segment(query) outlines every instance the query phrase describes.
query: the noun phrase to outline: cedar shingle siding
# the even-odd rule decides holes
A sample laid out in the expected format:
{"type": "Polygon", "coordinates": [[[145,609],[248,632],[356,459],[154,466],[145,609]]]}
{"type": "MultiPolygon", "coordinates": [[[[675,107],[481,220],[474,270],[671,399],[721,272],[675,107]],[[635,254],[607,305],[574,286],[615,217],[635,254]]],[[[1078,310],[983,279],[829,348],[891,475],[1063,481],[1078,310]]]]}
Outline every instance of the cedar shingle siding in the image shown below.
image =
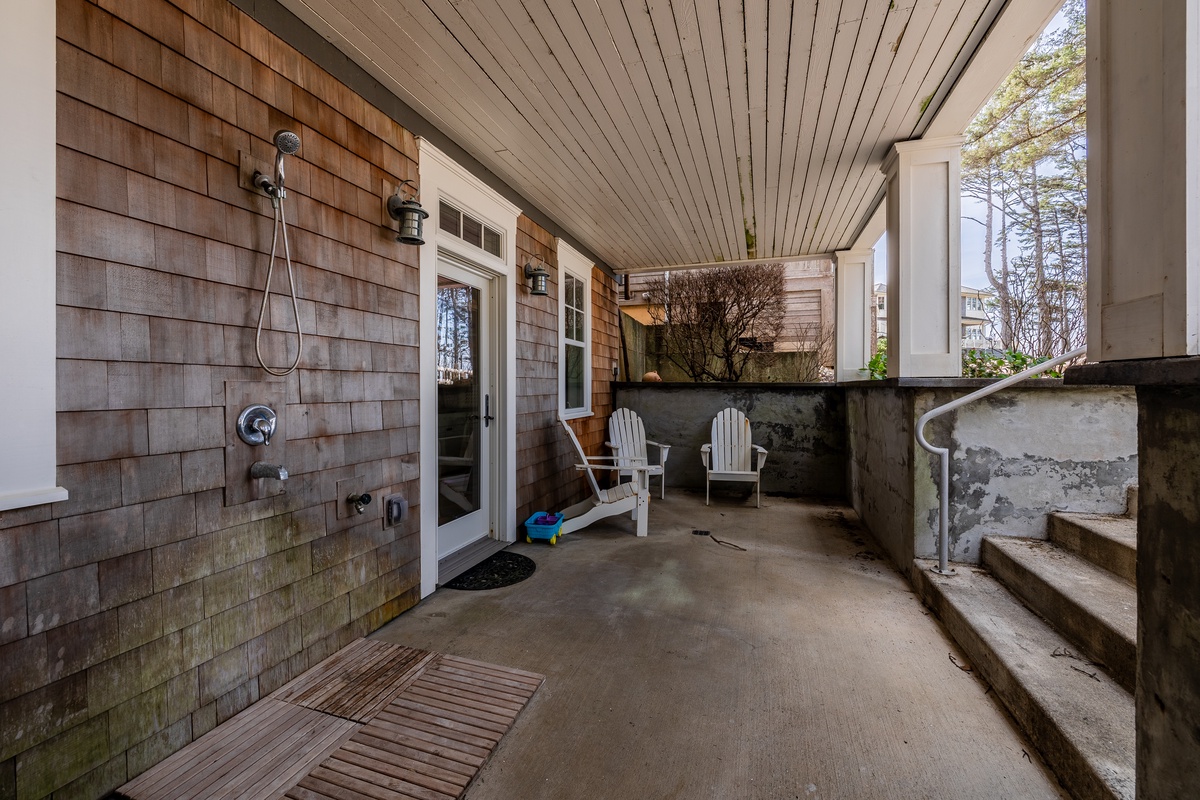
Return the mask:
{"type": "MultiPolygon", "coordinates": [[[[71,494],[66,502],[0,513],[0,797],[100,797],[345,645],[417,603],[419,592],[419,508],[398,528],[384,529],[378,501],[362,516],[338,517],[337,481],[361,475],[367,491],[418,497],[418,251],[400,244],[381,226],[381,186],[418,178],[416,142],[409,132],[225,1],[61,0],[58,5],[58,480],[71,494]],[[269,166],[275,154],[269,138],[280,127],[296,131],[303,141],[298,158],[289,159],[287,208],[305,338],[302,369],[288,378],[270,380],[254,361],[254,332],[271,238],[270,202],[239,186],[239,165],[246,156],[269,166]],[[291,474],[284,493],[242,501],[241,443],[230,445],[229,408],[258,393],[278,399],[280,440],[254,457],[283,462],[291,474]]],[[[522,292],[518,311],[521,507],[556,506],[581,489],[554,424],[557,396],[557,305],[522,292]]],[[[596,363],[608,358],[615,308],[611,296],[597,301],[596,363]]],[[[519,247],[554,259],[554,238],[523,218],[519,247]]],[[[263,337],[268,363],[287,364],[293,337],[274,332],[263,337]]],[[[275,294],[270,314],[286,331],[291,311],[286,295],[275,294]]],[[[596,413],[607,413],[607,382],[603,380],[596,413]]],[[[277,268],[274,290],[286,292],[286,276],[277,268]]]]}

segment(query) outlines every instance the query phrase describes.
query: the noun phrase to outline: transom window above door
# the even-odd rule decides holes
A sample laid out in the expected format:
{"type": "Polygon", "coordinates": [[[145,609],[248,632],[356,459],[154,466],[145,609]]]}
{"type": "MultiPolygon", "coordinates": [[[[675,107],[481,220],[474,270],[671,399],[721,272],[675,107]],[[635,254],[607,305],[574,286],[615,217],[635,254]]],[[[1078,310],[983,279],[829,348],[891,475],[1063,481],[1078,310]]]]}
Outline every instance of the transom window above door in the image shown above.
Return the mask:
{"type": "Polygon", "coordinates": [[[442,200],[439,206],[439,226],[440,230],[456,237],[471,245],[497,257],[502,257],[503,247],[503,236],[500,231],[442,200]]]}

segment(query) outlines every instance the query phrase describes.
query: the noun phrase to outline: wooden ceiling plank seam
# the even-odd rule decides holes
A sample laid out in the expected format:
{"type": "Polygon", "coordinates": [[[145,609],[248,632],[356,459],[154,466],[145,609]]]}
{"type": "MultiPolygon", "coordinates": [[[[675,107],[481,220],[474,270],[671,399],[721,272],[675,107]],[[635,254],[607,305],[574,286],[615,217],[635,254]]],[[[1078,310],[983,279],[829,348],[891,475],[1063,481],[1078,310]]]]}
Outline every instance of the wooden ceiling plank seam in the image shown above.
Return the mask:
{"type": "Polygon", "coordinates": [[[700,38],[700,52],[692,57],[703,61],[703,73],[698,66],[694,72],[698,80],[705,80],[709,89],[708,98],[725,186],[722,196],[727,215],[721,220],[731,244],[727,259],[733,260],[740,256],[745,246],[744,233],[740,224],[741,205],[734,129],[729,100],[728,76],[722,42],[721,22],[715,2],[705,2],[696,7],[697,30],[700,38]]]}
{"type": "MultiPolygon", "coordinates": [[[[624,53],[636,53],[638,58],[631,60],[622,57],[621,62],[633,85],[635,94],[658,146],[660,156],[671,175],[676,188],[675,196],[681,196],[688,191],[685,171],[677,150],[673,146],[667,119],[657,100],[657,95],[622,7],[608,10],[614,21],[608,22],[609,17],[604,8],[600,8],[618,51],[624,53]]],[[[660,263],[680,263],[676,260],[667,260],[660,263]]]]}
{"type": "Polygon", "coordinates": [[[917,96],[921,98],[920,106],[913,109],[913,117],[911,125],[906,122],[900,128],[910,140],[917,136],[917,126],[924,117],[927,106],[926,99],[932,100],[948,77],[953,66],[959,62],[963,49],[967,45],[976,29],[983,21],[988,4],[987,0],[979,0],[979,6],[974,8],[969,0],[963,3],[944,36],[945,44],[960,42],[959,46],[952,48],[944,46],[939,49],[937,58],[931,64],[921,83],[921,88],[917,96]]]}
{"type": "MultiPolygon", "coordinates": [[[[742,232],[752,231],[749,223],[753,213],[753,188],[751,180],[751,165],[748,85],[745,58],[736,55],[744,52],[745,45],[744,0],[727,0],[721,4],[722,39],[728,79],[731,118],[734,126],[735,138],[734,144],[738,174],[742,232]]],[[[741,259],[750,258],[746,242],[742,241],[741,259]]]]}
{"type": "MultiPolygon", "coordinates": [[[[722,218],[712,166],[715,154],[710,151],[701,118],[702,102],[698,98],[688,71],[685,55],[684,34],[688,28],[679,24],[680,20],[688,20],[688,14],[677,14],[675,5],[657,3],[650,7],[651,19],[657,40],[678,43],[678,54],[673,46],[664,58],[665,74],[675,103],[680,112],[682,125],[700,182],[701,196],[691,204],[693,223],[708,233],[709,240],[708,260],[718,260],[728,254],[730,243],[721,227],[712,222],[722,218]]],[[[691,30],[694,36],[695,28],[693,13],[691,30]]],[[[689,4],[684,0],[683,8],[689,4]]]]}
{"type": "MultiPolygon", "coordinates": [[[[934,7],[924,6],[928,19],[918,19],[918,29],[924,33],[911,49],[912,58],[907,63],[907,68],[901,81],[895,85],[896,89],[893,93],[891,107],[882,125],[882,131],[896,130],[905,107],[910,106],[919,97],[922,88],[919,84],[914,87],[910,78],[915,69],[917,74],[925,75],[943,47],[938,44],[926,46],[926,42],[934,42],[944,46],[953,19],[957,18],[957,10],[952,14],[942,12],[949,8],[949,4],[934,7]],[[934,25],[935,19],[945,26],[940,28],[934,25]]],[[[877,148],[871,161],[882,162],[891,146],[891,141],[881,142],[884,146],[881,153],[877,148]]],[[[884,180],[881,173],[877,178],[870,176],[877,186],[884,180]]],[[[906,42],[902,42],[899,50],[904,50],[906,42]]],[[[848,239],[851,234],[845,233],[843,239],[848,239]]]]}
{"type": "MultiPolygon", "coordinates": [[[[563,94],[563,77],[556,80],[546,72],[546,68],[536,54],[526,48],[522,39],[519,46],[505,45],[502,37],[504,32],[495,17],[480,13],[475,23],[465,20],[481,38],[487,36],[501,37],[495,46],[489,46],[492,52],[510,53],[514,60],[508,67],[497,62],[499,68],[507,73],[517,68],[529,78],[528,86],[541,87],[542,94],[535,98],[526,98],[520,86],[514,81],[512,91],[520,93],[528,109],[527,124],[536,125],[535,119],[542,125],[557,131],[567,155],[575,159],[578,168],[561,170],[559,179],[570,188],[572,180],[590,183],[602,188],[598,196],[607,199],[615,196],[621,175],[611,164],[603,165],[596,161],[596,125],[580,119],[576,113],[584,104],[570,102],[563,94]],[[546,87],[558,95],[556,102],[546,87]],[[570,134],[571,141],[561,137],[570,134]],[[558,116],[546,117],[547,112],[558,116]]],[[[626,216],[611,203],[595,206],[592,219],[603,220],[604,226],[610,230],[626,216]]],[[[636,240],[653,252],[657,247],[654,233],[640,226],[626,226],[629,237],[636,240]]],[[[598,241],[581,238],[588,246],[607,259],[611,250],[607,238],[603,237],[598,241]]],[[[509,23],[512,37],[520,39],[521,29],[512,23],[511,14],[516,10],[511,8],[505,14],[505,20],[509,23]]],[[[528,15],[528,10],[522,7],[520,11],[528,15]]]]}
{"type": "MultiPolygon", "coordinates": [[[[687,207],[694,207],[703,191],[698,169],[693,158],[689,158],[688,138],[681,114],[673,96],[657,34],[643,0],[627,0],[620,4],[632,40],[652,87],[654,104],[662,114],[666,128],[666,141],[670,143],[674,163],[678,163],[688,190],[687,197],[672,198],[672,202],[687,207]]],[[[696,239],[685,247],[691,261],[703,260],[703,251],[699,249],[703,241],[707,243],[706,251],[714,250],[707,234],[703,235],[695,227],[695,215],[687,215],[686,220],[696,239]]]]}
{"type": "Polygon", "coordinates": [[[834,215],[838,198],[838,177],[849,172],[844,165],[848,151],[856,149],[858,142],[852,138],[853,127],[863,103],[863,89],[869,76],[871,57],[877,50],[887,12],[881,5],[856,2],[853,13],[858,13],[858,27],[849,61],[845,68],[846,79],[842,87],[841,98],[829,131],[829,139],[817,172],[814,193],[821,206],[811,205],[815,211],[806,216],[802,206],[800,221],[814,215],[817,221],[797,230],[802,236],[797,246],[803,249],[814,246],[817,223],[827,225],[830,217],[834,215]],[[847,90],[852,92],[853,97],[847,96],[847,90]]]}
{"type": "MultiPolygon", "coordinates": [[[[436,77],[426,71],[422,64],[415,60],[403,65],[392,61],[397,69],[391,71],[387,70],[388,56],[381,49],[381,56],[375,58],[368,54],[363,54],[383,70],[393,84],[402,83],[395,73],[408,74],[414,78],[414,82],[424,87],[441,85],[436,77]],[[405,68],[410,68],[416,72],[405,73],[405,68]]],[[[470,121],[474,123],[464,129],[482,136],[495,136],[491,125],[478,125],[479,115],[460,103],[464,115],[458,118],[463,122],[470,121]]],[[[482,139],[476,138],[473,155],[478,158],[485,164],[489,164],[489,157],[503,147],[502,141],[496,138],[492,144],[485,143],[482,139]]],[[[417,108],[427,108],[431,111],[426,118],[432,120],[445,119],[449,107],[444,104],[436,111],[422,98],[413,97],[410,101],[417,108]]],[[[457,92],[443,89],[443,96],[456,100],[464,95],[457,92]]],[[[403,35],[408,36],[406,28],[394,21],[392,27],[403,35]]],[[[466,141],[461,142],[470,153],[472,141],[469,136],[466,141]]],[[[446,129],[464,130],[461,121],[446,129]]],[[[397,42],[396,52],[407,52],[402,43],[397,42]]],[[[380,24],[377,29],[387,32],[388,26],[380,24]]],[[[509,126],[497,123],[494,128],[503,129],[509,126]]],[[[434,37],[430,36],[429,41],[435,45],[434,37]]],[[[420,24],[414,19],[413,28],[420,24]]],[[[389,41],[397,41],[389,37],[389,41]]]]}
{"type": "Polygon", "coordinates": [[[779,251],[791,255],[787,224],[792,199],[793,185],[800,151],[807,143],[799,137],[807,115],[805,100],[811,76],[809,64],[812,57],[817,21],[817,4],[805,2],[801,7],[805,14],[801,19],[794,10],[788,57],[787,78],[780,121],[782,128],[780,174],[777,191],[774,229],[779,251]]]}
{"type": "MultiPolygon", "coordinates": [[[[702,215],[695,210],[708,208],[708,198],[694,146],[692,129],[697,126],[687,124],[681,104],[669,72],[666,51],[683,53],[674,29],[666,30],[664,26],[656,26],[651,10],[643,0],[633,0],[633,8],[629,1],[622,3],[625,16],[654,89],[656,103],[662,112],[669,131],[669,138],[688,189],[688,194],[670,198],[670,207],[677,216],[681,216],[696,237],[691,253],[694,261],[705,260],[708,254],[718,250],[712,237],[711,225],[703,224],[702,215]]],[[[666,6],[656,5],[660,9],[666,6]]]]}
{"type": "Polygon", "coordinates": [[[861,25],[861,14],[856,18],[855,23],[845,22],[847,5],[856,0],[841,0],[831,24],[829,37],[821,36],[822,42],[828,46],[828,60],[823,69],[823,89],[819,105],[815,110],[815,123],[812,129],[811,145],[800,191],[800,199],[794,220],[796,234],[789,238],[790,247],[803,248],[804,222],[811,209],[821,206],[827,201],[816,192],[819,175],[828,153],[833,124],[844,97],[845,78],[861,25]]]}
{"type": "MultiPolygon", "coordinates": [[[[382,50],[375,57],[348,42],[346,47],[362,54],[364,61],[361,65],[395,92],[433,124],[441,126],[443,130],[458,130],[467,132],[460,136],[459,143],[483,163],[490,164],[489,159],[501,146],[499,140],[488,142],[472,134],[493,135],[493,130],[477,124],[478,117],[464,108],[461,118],[453,108],[445,105],[435,108],[425,103],[424,99],[409,95],[404,89],[404,78],[416,75],[413,82],[423,86],[438,85],[438,77],[428,73],[418,64],[407,65],[415,72],[408,72],[393,63],[390,72],[388,56],[382,50]]],[[[511,174],[505,175],[502,169],[495,172],[513,185],[520,185],[521,181],[511,174]]],[[[566,193],[567,198],[577,198],[579,193],[566,193]]],[[[454,92],[443,92],[454,97],[454,92]]]]}
{"type": "MultiPolygon", "coordinates": [[[[701,17],[701,8],[696,6],[695,0],[681,0],[691,3],[696,23],[694,48],[684,42],[684,57],[693,95],[697,98],[696,107],[715,193],[715,202],[720,211],[720,216],[713,219],[713,224],[718,227],[725,246],[719,257],[730,260],[740,252],[737,242],[745,236],[736,223],[741,206],[737,198],[737,161],[733,151],[733,125],[727,115],[721,115],[718,109],[728,110],[728,100],[719,105],[715,97],[725,98],[729,89],[725,84],[725,64],[723,55],[718,70],[715,59],[710,59],[705,38],[720,37],[720,20],[711,14],[701,17]]],[[[710,2],[705,6],[712,11],[715,5],[710,2]]]]}
{"type": "MultiPolygon", "coordinates": [[[[912,100],[933,95],[926,93],[931,75],[939,86],[944,77],[940,78],[936,75],[935,65],[940,59],[943,63],[949,56],[944,45],[961,39],[962,44],[955,48],[952,62],[957,60],[958,53],[982,19],[982,14],[986,7],[985,0],[978,14],[964,13],[967,3],[960,5],[949,28],[943,31],[931,24],[923,39],[922,44],[931,37],[934,43],[939,43],[922,80],[913,90],[908,103],[897,101],[885,122],[889,129],[909,131],[908,135],[901,135],[899,139],[911,139],[913,129],[923,113],[922,109],[913,107],[912,100]],[[897,108],[906,108],[910,108],[908,117],[914,120],[913,125],[909,126],[892,122],[897,108]]],[[[880,175],[863,187],[862,196],[867,203],[866,198],[875,196],[868,188],[882,186],[884,176],[880,175]]],[[[855,235],[855,231],[842,231],[842,240],[847,241],[855,235]]],[[[864,207],[857,216],[863,216],[872,210],[864,207]]],[[[912,79],[906,74],[905,85],[913,85],[912,79]]],[[[824,238],[827,242],[833,236],[826,234],[824,238]]],[[[909,75],[914,70],[910,65],[909,75]]],[[[880,158],[886,157],[886,150],[880,158]]],[[[850,221],[846,220],[844,224],[848,226],[850,221]]],[[[943,23],[947,17],[942,16],[943,23]]]]}
{"type": "MultiPolygon", "coordinates": [[[[576,45],[574,51],[582,71],[598,101],[608,109],[614,132],[622,136],[623,144],[635,140],[640,147],[627,147],[640,174],[645,175],[653,174],[658,178],[649,189],[655,202],[670,197],[667,187],[673,178],[661,157],[656,158],[657,144],[648,134],[649,124],[642,107],[636,100],[632,82],[621,64],[611,36],[603,37],[613,48],[607,59],[577,4],[570,2],[571,13],[554,15],[567,46],[574,42],[587,42],[590,47],[576,45]],[[614,115],[613,109],[619,109],[622,114],[614,115]],[[597,78],[602,75],[606,80],[597,78]]],[[[590,8],[598,10],[593,1],[590,8]]]]}
{"type": "Polygon", "coordinates": [[[811,51],[814,30],[813,21],[805,12],[811,12],[815,19],[816,6],[811,3],[794,1],[788,5],[787,25],[770,23],[768,51],[768,72],[773,77],[768,89],[768,128],[767,157],[771,172],[767,187],[768,197],[766,223],[770,225],[771,238],[768,248],[771,253],[785,255],[786,251],[782,228],[786,221],[786,193],[790,194],[790,183],[795,167],[796,133],[803,110],[795,100],[793,85],[805,83],[808,77],[798,70],[798,53],[811,51]]]}
{"type": "MultiPolygon", "coordinates": [[[[917,8],[928,9],[928,4],[888,10],[900,12],[893,15],[889,12],[889,22],[885,27],[885,36],[876,54],[875,59],[882,57],[888,68],[864,130],[863,144],[869,144],[871,148],[863,165],[863,172],[873,167],[877,170],[883,159],[875,154],[884,136],[884,122],[894,103],[894,96],[916,51],[915,46],[905,46],[905,33],[912,24],[917,8]],[[889,33],[896,38],[889,38],[889,33]],[[910,12],[906,17],[904,11],[910,12]]],[[[797,219],[793,231],[797,231],[801,222],[797,219]]]]}
{"type": "MultiPolygon", "coordinates": [[[[864,212],[850,203],[850,198],[855,197],[859,178],[879,171],[882,161],[876,162],[872,160],[882,133],[872,136],[872,123],[876,122],[883,88],[896,65],[894,57],[880,56],[891,51],[892,44],[908,24],[907,18],[889,13],[885,14],[869,69],[866,76],[861,100],[856,109],[847,137],[847,150],[857,141],[846,163],[845,176],[841,183],[830,219],[839,221],[834,230],[839,230],[847,213],[857,215],[864,212]]],[[[881,186],[883,178],[879,174],[878,182],[881,186]]]]}
{"type": "Polygon", "coordinates": [[[758,243],[761,234],[760,225],[766,226],[766,190],[768,166],[766,156],[767,123],[766,88],[769,77],[767,73],[767,3],[750,2],[745,5],[744,21],[745,50],[747,78],[747,96],[750,131],[752,202],[753,215],[751,221],[755,244],[755,255],[759,257],[761,247],[758,243]]]}
{"type": "MultiPolygon", "coordinates": [[[[574,115],[574,109],[560,94],[557,103],[549,96],[541,103],[527,96],[512,73],[524,74],[530,86],[552,87],[557,94],[558,88],[546,75],[537,59],[523,48],[511,48],[501,39],[503,28],[498,17],[502,16],[514,38],[520,37],[508,14],[488,16],[479,11],[474,22],[462,10],[479,10],[470,4],[453,5],[448,3],[488,54],[495,59],[497,53],[509,55],[512,59],[507,65],[495,60],[495,69],[508,88],[501,88],[525,125],[537,129],[539,136],[547,132],[561,143],[557,146],[550,142],[536,152],[529,152],[529,137],[518,137],[508,144],[508,151],[524,154],[523,161],[531,162],[538,173],[554,172],[555,181],[567,195],[589,195],[606,198],[613,196],[613,187],[610,179],[590,157],[590,153],[579,138],[587,129],[574,115]],[[578,183],[595,186],[600,191],[592,193],[579,191],[578,183]],[[563,159],[570,157],[575,166],[563,159]]],[[[614,209],[592,204],[587,215],[590,220],[603,221],[610,230],[616,220],[614,209]]],[[[581,241],[605,260],[610,258],[611,249],[605,240],[591,242],[581,236],[581,241]]],[[[633,237],[654,250],[653,236],[639,228],[633,237]]],[[[562,213],[550,215],[556,220],[562,213]]]]}
{"type": "MultiPolygon", "coordinates": [[[[555,33],[562,34],[552,14],[539,21],[526,3],[519,1],[556,68],[546,65],[549,80],[574,115],[590,145],[586,149],[588,158],[610,184],[612,190],[606,195],[609,207],[615,216],[628,216],[624,212],[628,205],[644,205],[652,203],[652,195],[645,195],[645,183],[634,181],[624,160],[607,133],[612,128],[611,117],[608,124],[596,117],[593,108],[580,93],[579,84],[590,85],[585,78],[577,82],[568,74],[569,62],[563,60],[553,47],[550,38],[555,33]],[[573,93],[576,103],[569,100],[573,93]]],[[[662,243],[655,230],[645,224],[643,219],[627,219],[625,230],[636,229],[647,244],[649,252],[660,252],[660,257],[667,257],[666,252],[658,250],[662,243]]],[[[600,103],[600,111],[607,114],[600,103]]]]}
{"type": "Polygon", "coordinates": [[[795,252],[798,245],[796,227],[799,223],[799,209],[804,198],[803,188],[807,183],[816,143],[816,131],[827,90],[828,74],[841,6],[827,2],[818,5],[813,27],[813,43],[809,54],[806,83],[798,142],[804,150],[798,153],[793,169],[785,226],[787,232],[788,250],[795,252]]]}
{"type": "MultiPolygon", "coordinates": [[[[631,71],[620,56],[620,50],[612,29],[604,19],[600,8],[593,2],[584,4],[586,11],[575,6],[581,21],[591,40],[604,69],[610,76],[614,90],[625,107],[638,139],[644,143],[650,136],[647,151],[662,194],[655,192],[656,207],[661,207],[661,203],[682,194],[678,184],[681,169],[671,169],[668,158],[657,137],[653,136],[654,125],[641,98],[648,94],[653,97],[654,93],[644,69],[631,71]],[[603,28],[612,47],[612,58],[604,58],[600,48],[591,32],[595,28],[603,28]],[[619,80],[612,77],[615,70],[625,77],[625,86],[618,86],[619,80]],[[625,98],[631,98],[631,103],[625,103],[625,98]],[[641,81],[636,77],[641,72],[641,81]],[[640,122],[635,117],[640,117],[640,122]]],[[[673,261],[664,258],[657,262],[665,264],[673,261]]],[[[665,127],[666,120],[659,115],[665,127]]]]}
{"type": "Polygon", "coordinates": [[[775,256],[781,253],[774,222],[777,218],[778,196],[783,159],[782,150],[784,105],[791,39],[796,11],[794,2],[778,1],[767,5],[767,30],[765,103],[766,111],[765,170],[766,174],[765,183],[766,200],[764,210],[763,226],[768,236],[764,236],[758,251],[775,256]]]}
{"type": "MultiPolygon", "coordinates": [[[[618,61],[632,87],[631,95],[646,122],[647,130],[653,138],[662,167],[670,175],[676,191],[669,191],[651,208],[663,212],[669,231],[664,230],[659,234],[665,243],[673,236],[676,246],[671,255],[658,263],[673,263],[681,247],[693,252],[698,238],[694,232],[690,234],[684,232],[674,209],[669,203],[671,197],[681,196],[692,191],[687,187],[685,171],[673,146],[667,147],[672,141],[668,121],[657,99],[657,93],[623,8],[617,3],[604,7],[597,6],[596,10],[618,56],[618,61]]],[[[647,219],[656,219],[647,213],[647,219]]]]}
{"type": "Polygon", "coordinates": [[[611,81],[603,59],[597,51],[589,33],[571,4],[555,13],[541,0],[530,0],[536,8],[536,16],[527,1],[526,8],[543,30],[543,37],[584,103],[601,111],[607,116],[607,123],[597,119],[598,131],[604,136],[608,149],[616,163],[611,167],[627,187],[640,187],[638,192],[629,192],[628,204],[634,206],[660,202],[665,194],[655,190],[662,183],[638,181],[631,168],[641,175],[658,174],[663,181],[667,176],[652,157],[626,107],[621,93],[611,81]],[[566,58],[574,60],[574,65],[568,69],[566,58]],[[564,24],[571,29],[574,37],[564,28],[564,24]],[[583,98],[584,91],[592,98],[583,98]],[[618,137],[614,143],[613,134],[618,137]]]}

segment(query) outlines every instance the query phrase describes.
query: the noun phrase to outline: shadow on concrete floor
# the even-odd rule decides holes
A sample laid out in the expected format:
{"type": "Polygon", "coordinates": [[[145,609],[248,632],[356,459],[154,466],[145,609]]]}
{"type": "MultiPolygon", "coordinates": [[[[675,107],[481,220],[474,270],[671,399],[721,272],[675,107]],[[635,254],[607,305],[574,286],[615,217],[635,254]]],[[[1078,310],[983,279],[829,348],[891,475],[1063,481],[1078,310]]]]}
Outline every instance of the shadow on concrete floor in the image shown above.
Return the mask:
{"type": "Polygon", "coordinates": [[[441,589],[375,634],[375,638],[543,673],[546,681],[467,794],[471,800],[529,798],[673,798],[870,799],[877,798],[1058,798],[1066,796],[980,680],[955,665],[966,661],[846,507],[764,496],[762,509],[724,498],[706,509],[702,497],[675,490],[651,502],[649,538],[638,540],[631,521],[617,517],[565,537],[554,547],[538,542],[511,547],[537,560],[537,572],[523,583],[482,593],[441,589]],[[747,550],[722,547],[691,530],[704,529],[747,550]]]}

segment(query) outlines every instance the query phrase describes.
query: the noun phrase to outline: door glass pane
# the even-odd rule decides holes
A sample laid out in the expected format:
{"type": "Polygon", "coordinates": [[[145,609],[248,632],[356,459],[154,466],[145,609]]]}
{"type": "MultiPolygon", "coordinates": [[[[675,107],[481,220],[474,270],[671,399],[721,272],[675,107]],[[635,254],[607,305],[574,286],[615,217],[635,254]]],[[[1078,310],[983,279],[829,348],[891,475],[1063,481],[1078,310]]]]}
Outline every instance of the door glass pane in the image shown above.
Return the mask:
{"type": "Polygon", "coordinates": [[[481,364],[479,343],[481,293],[478,289],[439,275],[437,295],[437,374],[438,474],[439,487],[438,524],[445,524],[480,508],[480,454],[482,434],[480,376],[476,368],[481,364]]]}

